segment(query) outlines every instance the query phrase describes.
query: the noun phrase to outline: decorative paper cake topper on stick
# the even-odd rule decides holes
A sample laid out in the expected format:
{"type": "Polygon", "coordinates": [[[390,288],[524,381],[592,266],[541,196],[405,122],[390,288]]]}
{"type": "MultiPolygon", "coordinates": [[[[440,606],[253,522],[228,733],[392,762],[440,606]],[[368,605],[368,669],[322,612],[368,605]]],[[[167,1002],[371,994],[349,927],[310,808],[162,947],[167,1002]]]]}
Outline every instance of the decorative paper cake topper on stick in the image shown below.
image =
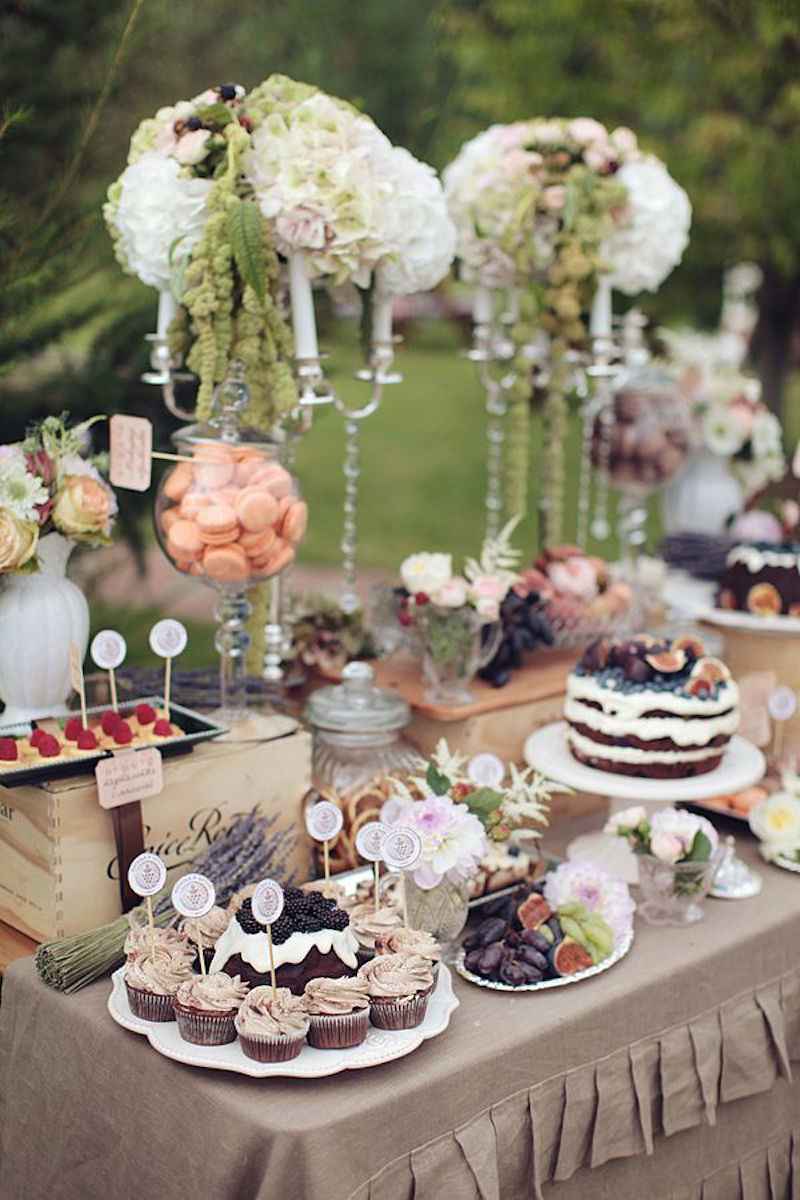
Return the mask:
{"type": "Polygon", "coordinates": [[[73,689],[77,692],[80,700],[82,729],[87,729],[87,721],[85,689],[82,665],[82,658],[79,646],[71,641],[69,648],[69,660],[70,678],[73,689]]]}
{"type": "Polygon", "coordinates": [[[499,757],[489,752],[485,752],[474,756],[467,765],[467,775],[471,782],[478,787],[498,787],[503,781],[505,774],[505,765],[499,757]]]}
{"type": "Polygon", "coordinates": [[[402,909],[404,927],[408,929],[408,921],[405,879],[405,872],[414,868],[419,861],[422,853],[422,839],[416,829],[410,826],[396,826],[389,831],[384,842],[383,851],[383,860],[390,868],[401,872],[402,909]]]}
{"type": "Polygon", "coordinates": [[[170,720],[171,665],[173,659],[182,653],[188,643],[188,634],[184,626],[175,619],[168,618],[159,621],[152,627],[149,637],[149,644],[154,653],[165,659],[165,679],[164,690],[165,712],[166,720],[170,720]]]}
{"type": "Polygon", "coordinates": [[[792,718],[797,710],[798,703],[796,694],[790,687],[783,685],[774,689],[768,697],[767,706],[769,714],[775,722],[773,752],[776,759],[780,759],[784,732],[784,724],[792,718]]]}
{"type": "MultiPolygon", "coordinates": [[[[211,910],[215,903],[216,895],[213,883],[204,875],[197,873],[188,873],[176,882],[172,890],[171,897],[172,904],[176,911],[185,917],[197,921],[211,910]]],[[[198,952],[201,972],[204,976],[206,972],[202,934],[198,923],[196,929],[198,952]]]]}
{"type": "Polygon", "coordinates": [[[143,852],[132,861],[128,870],[128,882],[132,891],[136,894],[145,898],[150,936],[151,957],[155,955],[155,929],[152,902],[152,896],[160,891],[165,885],[167,872],[165,865],[159,856],[151,852],[143,852]]]}
{"type": "Polygon", "coordinates": [[[258,883],[251,900],[251,907],[254,918],[261,924],[265,925],[267,934],[271,981],[273,1000],[276,996],[276,979],[274,961],[274,952],[271,928],[272,924],[281,916],[284,906],[284,893],[280,884],[272,879],[266,879],[258,883]]]}
{"type": "Polygon", "coordinates": [[[327,882],[330,877],[329,848],[330,842],[337,838],[343,826],[343,815],[337,805],[329,801],[319,801],[306,810],[305,819],[307,831],[312,838],[323,843],[324,865],[324,876],[327,882]]]}
{"type": "Polygon", "coordinates": [[[92,641],[90,649],[92,658],[97,667],[108,671],[112,707],[114,712],[118,712],[118,703],[116,686],[115,671],[124,661],[127,650],[125,639],[116,631],[108,629],[99,632],[92,641]]]}
{"type": "Polygon", "coordinates": [[[109,419],[109,477],[113,487],[130,490],[145,491],[150,487],[152,470],[152,459],[193,462],[190,457],[152,450],[153,431],[151,422],[147,418],[116,414],[109,419]]]}
{"type": "Polygon", "coordinates": [[[389,827],[381,821],[371,821],[362,826],[356,836],[356,848],[361,857],[373,863],[374,893],[374,910],[378,912],[380,901],[380,862],[383,856],[383,848],[386,837],[389,831],[389,827]]]}

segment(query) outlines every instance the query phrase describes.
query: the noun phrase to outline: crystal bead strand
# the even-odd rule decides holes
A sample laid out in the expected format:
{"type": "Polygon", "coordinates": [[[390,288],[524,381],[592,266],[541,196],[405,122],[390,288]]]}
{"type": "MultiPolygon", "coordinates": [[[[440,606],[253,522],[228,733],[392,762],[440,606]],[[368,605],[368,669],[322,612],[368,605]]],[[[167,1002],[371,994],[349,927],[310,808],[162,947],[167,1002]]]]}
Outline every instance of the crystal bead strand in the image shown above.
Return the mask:
{"type": "Polygon", "coordinates": [[[360,422],[349,416],[345,421],[345,451],[343,469],[345,480],[342,538],[340,547],[342,554],[342,568],[344,584],[340,600],[341,609],[348,613],[355,611],[361,606],[356,586],[357,524],[358,506],[358,486],[360,474],[360,422]]]}

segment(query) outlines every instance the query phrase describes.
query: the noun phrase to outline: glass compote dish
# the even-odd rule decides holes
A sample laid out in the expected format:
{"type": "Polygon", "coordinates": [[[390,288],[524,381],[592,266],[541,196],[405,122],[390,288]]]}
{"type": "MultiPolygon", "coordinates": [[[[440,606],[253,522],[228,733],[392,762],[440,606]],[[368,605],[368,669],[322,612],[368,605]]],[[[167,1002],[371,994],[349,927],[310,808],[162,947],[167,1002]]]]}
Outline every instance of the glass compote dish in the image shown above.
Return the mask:
{"type": "Polygon", "coordinates": [[[217,592],[215,646],[220,656],[220,711],[215,715],[228,724],[246,711],[246,656],[250,639],[245,627],[252,610],[247,593],[257,585],[273,579],[271,618],[280,634],[278,576],[292,563],[307,526],[307,507],[299,494],[296,480],[281,462],[281,445],[241,423],[249,401],[243,366],[234,362],[227,379],[217,390],[209,422],[180,429],[172,438],[182,459],[162,477],[155,499],[155,529],[161,548],[177,570],[194,577],[217,592]]]}

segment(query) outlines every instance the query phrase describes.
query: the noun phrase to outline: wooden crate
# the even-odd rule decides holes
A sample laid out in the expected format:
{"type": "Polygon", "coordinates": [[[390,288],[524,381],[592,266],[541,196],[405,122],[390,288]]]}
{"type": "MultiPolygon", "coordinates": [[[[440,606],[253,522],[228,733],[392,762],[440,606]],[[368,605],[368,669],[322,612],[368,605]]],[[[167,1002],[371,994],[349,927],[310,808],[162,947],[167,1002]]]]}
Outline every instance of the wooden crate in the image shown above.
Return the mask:
{"type": "MultiPolygon", "coordinates": [[[[110,811],[100,808],[93,776],[84,775],[43,785],[0,788],[0,919],[33,939],[43,940],[79,933],[114,919],[121,911],[116,852],[110,811]]],[[[252,717],[223,739],[198,745],[191,753],[164,760],[164,788],[160,795],[141,801],[146,847],[159,853],[166,862],[172,882],[189,869],[193,858],[224,832],[238,815],[255,809],[261,814],[278,816],[276,828],[297,830],[286,866],[297,878],[306,879],[310,871],[310,847],[300,820],[302,799],[310,784],[311,738],[291,717],[252,717]]]]}
{"type": "MultiPolygon", "coordinates": [[[[774,672],[778,684],[788,686],[800,695],[800,635],[763,633],[713,626],[715,634],[724,634],[724,646],[723,657],[735,679],[742,679],[751,673],[774,672]]],[[[800,708],[794,717],[784,725],[783,744],[800,750],[800,708]]]]}

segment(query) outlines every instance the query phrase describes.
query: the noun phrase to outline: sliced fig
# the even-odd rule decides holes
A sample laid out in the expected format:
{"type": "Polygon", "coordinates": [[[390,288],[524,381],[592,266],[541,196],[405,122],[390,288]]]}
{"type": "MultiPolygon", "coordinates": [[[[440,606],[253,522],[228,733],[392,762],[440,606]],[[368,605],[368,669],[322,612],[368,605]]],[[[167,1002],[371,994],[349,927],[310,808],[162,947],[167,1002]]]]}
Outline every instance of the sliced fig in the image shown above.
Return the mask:
{"type": "Polygon", "coordinates": [[[712,685],[704,676],[699,676],[695,678],[690,678],[685,688],[690,694],[699,698],[707,697],[711,691],[712,685]]]}
{"type": "Polygon", "coordinates": [[[719,683],[725,682],[731,678],[730,670],[724,662],[717,657],[706,656],[697,660],[692,669],[690,679],[694,680],[701,679],[706,681],[712,687],[719,683]]]}
{"type": "Polygon", "coordinates": [[[764,582],[753,585],[749,590],[746,601],[748,610],[753,614],[767,616],[780,614],[782,610],[782,600],[779,592],[772,584],[764,582]]]}
{"type": "Polygon", "coordinates": [[[624,672],[625,678],[633,682],[642,683],[649,681],[652,673],[647,661],[638,657],[634,656],[628,658],[624,667],[624,672]]]}
{"type": "Polygon", "coordinates": [[[725,588],[720,590],[717,600],[718,605],[721,609],[728,610],[737,610],[737,599],[735,593],[730,589],[725,588]]]}
{"type": "Polygon", "coordinates": [[[702,658],[706,652],[703,642],[696,636],[689,634],[684,634],[675,639],[672,643],[672,649],[676,651],[681,650],[691,659],[695,659],[702,658]]]}
{"type": "Polygon", "coordinates": [[[550,955],[550,964],[553,971],[557,976],[561,977],[575,974],[592,966],[593,962],[590,954],[577,942],[566,937],[562,942],[553,948],[550,955]]]}
{"type": "Polygon", "coordinates": [[[687,653],[682,649],[674,649],[647,655],[645,661],[653,670],[661,674],[674,674],[683,671],[687,664],[687,653]]]}
{"type": "Polygon", "coordinates": [[[545,898],[533,892],[517,909],[517,917],[523,929],[536,929],[552,916],[552,910],[545,898]]]}

